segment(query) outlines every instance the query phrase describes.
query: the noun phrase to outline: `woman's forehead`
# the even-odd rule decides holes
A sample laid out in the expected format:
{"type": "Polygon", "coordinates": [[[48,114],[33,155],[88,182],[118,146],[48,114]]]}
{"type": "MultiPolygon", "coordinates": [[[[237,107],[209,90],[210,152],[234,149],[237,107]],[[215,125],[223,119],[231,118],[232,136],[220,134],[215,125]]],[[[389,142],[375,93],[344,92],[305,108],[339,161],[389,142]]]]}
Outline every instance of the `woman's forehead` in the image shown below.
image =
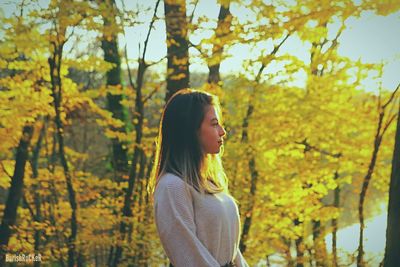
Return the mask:
{"type": "Polygon", "coordinates": [[[216,111],[215,107],[211,105],[206,108],[205,119],[206,119],[210,120],[215,119],[219,120],[220,119],[218,113],[216,111]]]}

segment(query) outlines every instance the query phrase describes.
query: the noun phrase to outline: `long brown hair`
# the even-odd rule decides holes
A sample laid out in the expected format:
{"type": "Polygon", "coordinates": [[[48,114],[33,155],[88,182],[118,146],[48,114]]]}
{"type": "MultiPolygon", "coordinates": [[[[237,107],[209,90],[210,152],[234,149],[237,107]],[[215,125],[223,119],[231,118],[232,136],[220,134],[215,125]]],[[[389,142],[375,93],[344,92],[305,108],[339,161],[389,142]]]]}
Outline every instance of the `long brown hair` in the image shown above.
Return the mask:
{"type": "Polygon", "coordinates": [[[220,115],[220,105],[217,97],[211,94],[202,91],[190,89],[185,89],[179,91],[172,96],[165,106],[161,117],[154,164],[149,190],[153,192],[161,176],[166,173],[171,173],[176,175],[200,192],[209,193],[228,192],[227,185],[227,181],[220,156],[221,152],[218,154],[204,154],[201,148],[198,135],[198,132],[208,107],[213,106],[220,115]]]}

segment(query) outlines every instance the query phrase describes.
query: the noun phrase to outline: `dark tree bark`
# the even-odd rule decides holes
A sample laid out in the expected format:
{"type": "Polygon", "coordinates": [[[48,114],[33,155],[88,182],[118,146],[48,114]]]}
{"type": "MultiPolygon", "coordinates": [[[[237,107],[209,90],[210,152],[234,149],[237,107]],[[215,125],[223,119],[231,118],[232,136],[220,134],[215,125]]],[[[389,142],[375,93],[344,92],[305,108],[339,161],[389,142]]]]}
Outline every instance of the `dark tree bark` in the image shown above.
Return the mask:
{"type": "MultiPolygon", "coordinates": [[[[106,85],[113,86],[122,86],[121,77],[121,60],[118,49],[118,41],[116,33],[110,34],[103,34],[102,47],[104,54],[104,59],[106,62],[113,63],[114,67],[108,71],[106,75],[107,79],[106,85]]],[[[113,152],[112,163],[116,176],[116,180],[119,182],[123,181],[122,176],[127,174],[128,172],[127,147],[125,143],[115,138],[111,140],[112,142],[112,154],[113,152]]],[[[107,109],[111,112],[113,117],[125,123],[126,121],[126,114],[120,100],[124,99],[122,94],[116,95],[108,93],[107,96],[107,109]]],[[[105,28],[116,24],[115,15],[116,17],[116,8],[114,0],[107,0],[106,2],[111,15],[103,18],[105,28]]],[[[126,133],[126,127],[123,126],[119,128],[114,128],[111,130],[126,133]]]]}
{"type": "MultiPolygon", "coordinates": [[[[104,31],[103,38],[101,43],[104,54],[104,60],[114,64],[114,67],[107,72],[106,77],[107,77],[106,84],[112,86],[122,85],[121,78],[121,58],[118,49],[118,41],[116,33],[109,33],[107,27],[116,25],[117,8],[114,0],[100,0],[99,3],[106,3],[109,12],[103,18],[104,31]]],[[[123,181],[123,176],[128,174],[128,170],[127,149],[125,144],[116,138],[112,140],[112,164],[115,174],[116,181],[119,183],[123,181]]],[[[124,97],[121,95],[115,95],[108,93],[107,96],[107,109],[111,112],[113,117],[120,120],[125,123],[127,121],[121,101],[124,97]]],[[[108,263],[109,266],[117,265],[119,260],[122,255],[122,246],[117,246],[116,248],[112,247],[110,249],[108,263]]],[[[119,128],[113,128],[112,130],[126,133],[126,127],[124,126],[119,128]]]]}
{"type": "Polygon", "coordinates": [[[188,42],[187,38],[188,26],[186,15],[186,5],[185,0],[164,0],[165,17],[167,41],[167,90],[165,98],[166,102],[173,94],[181,89],[189,88],[189,65],[188,42]]]}
{"type": "Polygon", "coordinates": [[[364,204],[369,184],[372,178],[378,155],[379,150],[385,133],[388,128],[395,117],[395,115],[388,119],[386,123],[384,123],[385,114],[387,106],[392,102],[396,93],[399,88],[399,85],[392,94],[386,103],[381,105],[380,99],[378,107],[379,109],[379,115],[377,128],[374,140],[374,146],[370,162],[368,168],[367,173],[364,178],[361,191],[359,201],[358,212],[360,224],[359,233],[359,243],[357,259],[357,267],[362,267],[365,265],[364,260],[364,227],[365,229],[364,220],[365,222],[364,213],[364,204]]]}
{"type": "Polygon", "coordinates": [[[243,225],[241,238],[240,242],[239,247],[242,253],[244,253],[245,252],[247,247],[245,243],[248,237],[250,230],[252,222],[254,206],[255,206],[255,196],[257,187],[258,177],[259,177],[258,172],[256,168],[255,162],[255,158],[254,154],[252,154],[248,163],[249,167],[250,175],[251,175],[250,186],[249,206],[246,213],[245,219],[243,225]]]}
{"type": "Polygon", "coordinates": [[[62,89],[61,74],[61,69],[62,55],[64,43],[59,44],[55,43],[52,43],[53,47],[53,51],[52,55],[49,59],[51,85],[55,115],[55,122],[57,131],[58,147],[61,164],[63,168],[66,181],[69,203],[71,207],[71,232],[68,238],[68,266],[71,267],[75,266],[76,254],[76,241],[78,229],[77,214],[78,205],[77,204],[75,188],[73,188],[72,177],[69,169],[69,165],[65,153],[64,128],[61,118],[62,89]]]}
{"type": "Polygon", "coordinates": [[[7,252],[7,248],[9,240],[12,234],[11,228],[16,225],[17,209],[20,201],[22,197],[24,183],[23,178],[24,180],[25,167],[28,157],[28,150],[33,133],[33,127],[29,125],[23,127],[23,133],[18,145],[17,149],[15,162],[14,173],[12,177],[11,183],[6,202],[3,216],[0,228],[0,266],[5,266],[5,256],[7,252]]]}
{"type": "MultiPolygon", "coordinates": [[[[132,164],[129,171],[128,186],[125,191],[124,202],[122,210],[123,219],[129,218],[133,216],[132,210],[134,189],[137,182],[140,165],[140,155],[144,153],[142,145],[144,118],[144,104],[151,96],[144,97],[142,91],[144,80],[145,71],[146,71],[149,65],[146,63],[145,59],[149,37],[156,18],[156,15],[160,1],[160,0],[156,2],[152,20],[149,27],[144,45],[143,53],[139,60],[139,65],[135,84],[132,78],[129,65],[127,65],[129,80],[130,85],[136,94],[135,103],[135,131],[136,135],[135,140],[135,146],[133,155],[132,164]]],[[[114,255],[109,258],[109,266],[118,266],[122,257],[123,250],[121,245],[117,245],[114,250],[112,247],[110,255],[114,255]]],[[[119,229],[122,240],[126,240],[128,234],[129,236],[129,229],[132,229],[132,224],[125,221],[121,221],[119,229]]]]}
{"type": "MultiPolygon", "coordinates": [[[[295,241],[297,257],[296,258],[296,267],[303,267],[304,265],[304,247],[303,240],[304,240],[303,236],[299,236],[295,241]]],[[[297,226],[303,224],[297,219],[294,220],[294,225],[297,226]]]]}
{"type": "MultiPolygon", "coordinates": [[[[43,139],[46,132],[46,128],[47,118],[41,129],[38,140],[33,150],[31,163],[32,169],[32,178],[37,180],[38,176],[38,162],[43,139]]],[[[39,182],[33,186],[34,195],[34,199],[35,213],[34,220],[39,223],[42,221],[41,202],[41,198],[39,194],[40,186],[39,182]]],[[[34,235],[34,245],[35,253],[38,254],[40,253],[41,243],[42,230],[35,230],[34,235]]],[[[34,264],[35,267],[39,267],[42,263],[39,261],[35,261],[34,264]]]]}
{"type": "Polygon", "coordinates": [[[397,126],[395,138],[395,145],[393,154],[391,175],[389,191],[388,216],[387,222],[386,239],[386,244],[384,262],[384,267],[391,267],[400,266],[400,198],[400,130],[400,104],[399,106],[399,111],[397,115],[397,126]]]}
{"type": "Polygon", "coordinates": [[[232,19],[232,16],[229,9],[230,2],[226,3],[224,1],[221,5],[219,13],[217,27],[215,33],[216,39],[220,42],[217,42],[213,45],[211,61],[208,65],[209,70],[208,83],[215,84],[219,84],[221,80],[220,75],[220,68],[221,58],[223,51],[224,47],[224,43],[220,40],[229,33],[232,19]]]}
{"type": "Polygon", "coordinates": [[[326,261],[327,259],[327,254],[325,242],[323,233],[324,228],[320,220],[312,220],[313,237],[315,256],[316,265],[319,266],[326,266],[328,265],[326,261]]]}
{"type": "MultiPolygon", "coordinates": [[[[132,217],[133,215],[131,206],[132,204],[133,189],[134,189],[138,174],[138,165],[142,149],[140,146],[142,141],[143,133],[144,109],[142,91],[141,91],[143,82],[144,74],[146,68],[144,64],[140,64],[138,72],[136,92],[135,106],[135,110],[137,122],[135,123],[135,127],[136,135],[135,142],[136,146],[135,146],[131,168],[129,172],[128,186],[126,189],[124,199],[124,203],[122,211],[123,217],[132,217]]],[[[116,267],[119,263],[122,256],[122,246],[118,245],[115,250],[115,254],[112,265],[116,267]]],[[[119,231],[124,241],[126,239],[126,235],[129,230],[130,226],[127,222],[121,221],[119,231]]]]}
{"type": "MultiPolygon", "coordinates": [[[[378,134],[375,139],[373,152],[371,160],[369,165],[367,174],[364,178],[360,195],[358,209],[359,220],[360,224],[359,233],[359,243],[357,259],[357,266],[360,267],[364,266],[363,255],[364,257],[364,248],[363,244],[364,236],[364,230],[365,226],[364,221],[365,221],[364,214],[364,204],[366,195],[376,162],[377,156],[382,139],[378,134]]],[[[377,126],[380,127],[381,123],[377,126]]]]}
{"type": "MultiPolygon", "coordinates": [[[[245,215],[239,247],[243,254],[246,250],[246,243],[250,230],[252,221],[253,211],[255,203],[255,196],[257,187],[258,177],[258,172],[256,168],[255,157],[252,147],[248,145],[249,141],[248,132],[249,123],[252,115],[254,111],[254,102],[256,90],[254,88],[251,97],[250,95],[249,104],[247,110],[246,115],[242,123],[242,134],[241,143],[246,144],[249,149],[247,150],[248,158],[248,166],[250,174],[250,192],[248,200],[249,202],[247,206],[246,205],[245,215]]],[[[264,68],[262,67],[259,71],[260,76],[264,68]]]]}

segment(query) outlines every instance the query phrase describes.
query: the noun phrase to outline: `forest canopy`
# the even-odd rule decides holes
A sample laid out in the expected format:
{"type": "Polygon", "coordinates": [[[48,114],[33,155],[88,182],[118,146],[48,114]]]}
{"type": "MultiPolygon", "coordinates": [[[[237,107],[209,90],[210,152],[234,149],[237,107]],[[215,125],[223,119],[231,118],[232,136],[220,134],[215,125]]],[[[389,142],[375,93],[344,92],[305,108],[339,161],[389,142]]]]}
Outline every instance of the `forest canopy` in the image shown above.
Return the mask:
{"type": "MultiPolygon", "coordinates": [[[[391,214],[400,213],[394,197],[400,180],[399,91],[398,69],[393,86],[385,81],[389,67],[399,62],[400,50],[395,51],[393,58],[372,62],[344,55],[344,35],[351,30],[351,23],[369,16],[383,18],[392,17],[399,24],[400,1],[348,1],[176,0],[153,1],[97,0],[90,1],[56,0],[22,0],[0,4],[0,220],[0,266],[6,262],[6,255],[33,254],[41,256],[41,261],[34,261],[34,266],[167,266],[169,262],[158,239],[153,216],[152,194],[147,190],[151,178],[161,110],[172,94],[181,89],[194,88],[216,94],[221,101],[224,126],[227,132],[222,160],[229,180],[229,190],[239,204],[242,227],[239,247],[250,266],[377,266],[382,262],[387,267],[400,262],[398,254],[400,235],[392,235],[392,226],[399,223],[391,214]],[[370,251],[366,245],[365,231],[368,220],[387,211],[389,215],[386,250],[370,251]],[[356,224],[357,233],[352,237],[358,247],[352,251],[345,251],[340,245],[340,230],[356,224]]],[[[395,35],[389,42],[398,43],[395,35]]]]}

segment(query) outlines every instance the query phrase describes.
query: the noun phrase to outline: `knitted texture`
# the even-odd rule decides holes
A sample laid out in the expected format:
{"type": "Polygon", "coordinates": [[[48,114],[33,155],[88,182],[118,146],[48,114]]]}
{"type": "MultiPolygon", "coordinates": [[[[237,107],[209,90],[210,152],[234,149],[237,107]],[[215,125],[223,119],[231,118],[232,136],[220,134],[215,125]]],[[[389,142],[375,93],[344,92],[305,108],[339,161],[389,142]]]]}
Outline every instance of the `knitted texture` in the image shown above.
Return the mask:
{"type": "Polygon", "coordinates": [[[159,236],[164,249],[172,264],[176,267],[217,267],[222,266],[232,261],[238,267],[246,267],[248,266],[238,248],[240,233],[240,219],[237,206],[232,197],[225,193],[209,194],[204,194],[197,192],[194,188],[187,184],[179,177],[169,173],[162,176],[155,190],[154,203],[155,220],[159,236]]]}

